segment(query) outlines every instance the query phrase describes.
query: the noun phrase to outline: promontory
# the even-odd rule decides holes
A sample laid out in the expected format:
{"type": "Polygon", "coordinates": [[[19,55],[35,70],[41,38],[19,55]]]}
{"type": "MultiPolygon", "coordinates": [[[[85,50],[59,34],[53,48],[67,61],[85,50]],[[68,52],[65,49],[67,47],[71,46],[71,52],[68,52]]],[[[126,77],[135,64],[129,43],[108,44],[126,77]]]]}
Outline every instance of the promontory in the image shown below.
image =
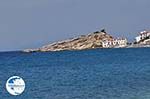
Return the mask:
{"type": "Polygon", "coordinates": [[[106,40],[107,41],[112,41],[113,39],[113,37],[109,34],[104,31],[106,30],[100,30],[102,31],[97,31],[86,35],[82,35],[78,37],[70,39],[65,40],[52,43],[44,46],[40,48],[34,49],[27,49],[23,51],[26,52],[34,52],[38,51],[42,52],[53,51],[71,50],[81,50],[88,49],[99,48],[103,48],[102,43],[102,42],[106,40]]]}

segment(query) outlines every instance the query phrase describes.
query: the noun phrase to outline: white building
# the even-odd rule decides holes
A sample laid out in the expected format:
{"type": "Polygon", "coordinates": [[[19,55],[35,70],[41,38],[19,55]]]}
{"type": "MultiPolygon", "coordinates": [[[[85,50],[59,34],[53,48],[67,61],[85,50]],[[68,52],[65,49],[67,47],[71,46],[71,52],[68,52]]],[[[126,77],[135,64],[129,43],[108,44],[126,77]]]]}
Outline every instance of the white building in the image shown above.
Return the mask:
{"type": "Polygon", "coordinates": [[[140,34],[136,37],[135,38],[135,39],[137,43],[141,41],[142,40],[146,39],[146,38],[150,37],[150,32],[146,31],[144,31],[140,32],[140,34]]]}
{"type": "Polygon", "coordinates": [[[102,46],[103,48],[107,48],[118,47],[118,48],[127,46],[127,39],[125,38],[126,39],[123,38],[121,39],[117,39],[109,40],[105,40],[102,42],[102,46]]]}
{"type": "Polygon", "coordinates": [[[140,35],[136,37],[135,38],[136,42],[142,41],[141,40],[141,36],[140,35]]]}
{"type": "Polygon", "coordinates": [[[102,43],[102,47],[104,48],[108,48],[113,47],[113,41],[109,40],[104,40],[102,43]]]}

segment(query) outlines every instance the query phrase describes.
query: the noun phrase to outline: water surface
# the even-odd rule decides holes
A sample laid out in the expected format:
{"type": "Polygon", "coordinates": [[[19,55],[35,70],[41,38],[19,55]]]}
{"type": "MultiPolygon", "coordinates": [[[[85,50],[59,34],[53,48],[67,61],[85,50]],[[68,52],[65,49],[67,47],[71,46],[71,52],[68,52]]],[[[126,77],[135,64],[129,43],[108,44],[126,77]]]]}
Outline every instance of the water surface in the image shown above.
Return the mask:
{"type": "Polygon", "coordinates": [[[73,51],[51,52],[47,52],[43,53],[39,52],[35,53],[11,52],[6,52],[0,53],[0,99],[150,99],[150,48],[131,48],[129,49],[101,49],[78,51],[73,51]],[[5,88],[5,84],[8,78],[15,75],[20,76],[25,80],[26,86],[24,93],[19,96],[12,96],[7,92],[5,88]]]}

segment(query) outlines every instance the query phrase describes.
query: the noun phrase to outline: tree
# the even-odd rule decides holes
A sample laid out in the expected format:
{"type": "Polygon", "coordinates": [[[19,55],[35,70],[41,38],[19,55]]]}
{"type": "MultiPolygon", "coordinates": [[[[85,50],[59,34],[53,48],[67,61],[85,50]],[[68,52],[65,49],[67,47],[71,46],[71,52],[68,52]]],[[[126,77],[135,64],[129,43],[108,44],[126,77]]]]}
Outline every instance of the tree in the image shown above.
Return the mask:
{"type": "Polygon", "coordinates": [[[101,32],[106,33],[105,29],[102,29],[101,32]]]}

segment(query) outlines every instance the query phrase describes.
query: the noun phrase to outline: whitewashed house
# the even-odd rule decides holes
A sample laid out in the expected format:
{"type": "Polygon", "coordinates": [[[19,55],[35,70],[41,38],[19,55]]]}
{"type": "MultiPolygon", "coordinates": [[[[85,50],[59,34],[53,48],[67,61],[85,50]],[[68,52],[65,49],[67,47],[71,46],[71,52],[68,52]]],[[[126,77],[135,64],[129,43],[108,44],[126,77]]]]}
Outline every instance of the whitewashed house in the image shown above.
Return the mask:
{"type": "Polygon", "coordinates": [[[136,37],[135,38],[136,42],[142,41],[141,40],[141,36],[140,35],[136,37]]]}
{"type": "Polygon", "coordinates": [[[150,37],[150,32],[146,31],[142,31],[142,33],[141,31],[137,37],[135,37],[135,39],[137,43],[141,41],[142,40],[146,39],[146,38],[150,37]]]}
{"type": "Polygon", "coordinates": [[[128,46],[127,45],[127,39],[125,38],[122,38],[120,39],[107,40],[104,40],[102,43],[102,47],[105,48],[109,48],[118,47],[119,48],[128,46]]]}
{"type": "Polygon", "coordinates": [[[105,48],[109,48],[113,47],[113,41],[111,40],[106,40],[102,41],[102,47],[105,48]]]}

